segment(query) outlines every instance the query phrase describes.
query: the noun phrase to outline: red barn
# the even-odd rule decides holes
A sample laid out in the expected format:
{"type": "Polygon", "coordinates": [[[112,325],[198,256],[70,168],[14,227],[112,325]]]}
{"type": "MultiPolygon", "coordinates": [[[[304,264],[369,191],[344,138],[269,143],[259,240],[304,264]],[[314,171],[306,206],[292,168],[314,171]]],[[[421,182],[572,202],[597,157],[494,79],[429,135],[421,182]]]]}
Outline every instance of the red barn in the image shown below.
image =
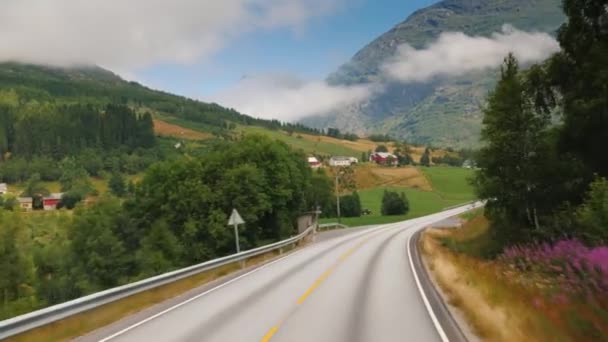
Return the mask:
{"type": "Polygon", "coordinates": [[[391,165],[395,166],[398,165],[398,157],[390,153],[380,152],[375,152],[370,155],[370,162],[374,162],[378,164],[385,165],[391,165]]]}

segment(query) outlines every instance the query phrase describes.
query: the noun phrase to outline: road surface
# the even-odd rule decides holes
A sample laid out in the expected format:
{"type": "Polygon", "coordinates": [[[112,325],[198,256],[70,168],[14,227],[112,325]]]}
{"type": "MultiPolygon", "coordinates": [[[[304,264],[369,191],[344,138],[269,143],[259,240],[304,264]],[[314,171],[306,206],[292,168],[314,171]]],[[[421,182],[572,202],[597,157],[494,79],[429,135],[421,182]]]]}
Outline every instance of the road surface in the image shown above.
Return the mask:
{"type": "Polygon", "coordinates": [[[318,242],[204,292],[163,312],[102,336],[102,341],[219,341],[287,341],[291,342],[310,341],[352,342],[363,341],[441,341],[440,336],[423,301],[411,269],[407,247],[408,238],[427,225],[464,211],[462,208],[405,222],[374,227],[318,242]]]}

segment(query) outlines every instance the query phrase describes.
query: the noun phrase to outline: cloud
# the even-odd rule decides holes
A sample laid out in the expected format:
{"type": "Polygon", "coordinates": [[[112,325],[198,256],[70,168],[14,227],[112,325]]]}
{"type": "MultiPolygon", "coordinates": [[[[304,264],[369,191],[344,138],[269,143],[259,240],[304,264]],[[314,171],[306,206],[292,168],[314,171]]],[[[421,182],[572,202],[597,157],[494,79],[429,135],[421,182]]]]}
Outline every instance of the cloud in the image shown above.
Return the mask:
{"type": "Polygon", "coordinates": [[[96,64],[120,70],[131,70],[163,63],[189,64],[210,56],[235,37],[252,30],[271,29],[280,27],[298,30],[312,17],[326,15],[339,8],[344,0],[135,0],[118,1],[98,0],[2,0],[0,4],[0,61],[16,61],[63,66],[78,64],[96,64]]]}
{"type": "Polygon", "coordinates": [[[553,53],[559,51],[559,44],[549,34],[534,32],[530,33],[518,30],[506,24],[500,33],[494,33],[490,38],[484,37],[472,37],[460,32],[443,33],[436,42],[430,44],[427,48],[418,50],[406,44],[399,47],[396,55],[383,65],[382,70],[388,78],[404,82],[427,81],[437,76],[458,76],[468,72],[497,67],[509,52],[513,52],[520,62],[525,63],[543,60],[553,53]]]}
{"type": "Polygon", "coordinates": [[[326,113],[363,102],[381,90],[380,85],[336,86],[331,86],[322,81],[304,81],[288,75],[266,75],[262,76],[248,77],[243,79],[234,87],[225,91],[212,99],[217,102],[252,116],[269,119],[279,119],[283,121],[294,121],[306,117],[326,113]]]}

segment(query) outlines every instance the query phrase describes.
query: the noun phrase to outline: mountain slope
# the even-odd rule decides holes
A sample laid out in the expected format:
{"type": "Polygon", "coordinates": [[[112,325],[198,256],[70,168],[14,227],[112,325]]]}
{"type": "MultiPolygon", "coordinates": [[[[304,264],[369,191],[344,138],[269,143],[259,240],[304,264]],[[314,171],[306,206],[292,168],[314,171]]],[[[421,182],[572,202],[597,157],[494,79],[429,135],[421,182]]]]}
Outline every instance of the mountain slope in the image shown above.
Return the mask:
{"type": "MultiPolygon", "coordinates": [[[[480,108],[487,93],[495,83],[497,70],[470,73],[464,76],[443,78],[427,82],[403,83],[394,82],[386,85],[386,91],[365,103],[338,111],[327,116],[304,119],[304,123],[317,127],[335,127],[360,133],[386,133],[418,143],[457,146],[462,147],[477,144],[481,118],[480,108]]],[[[380,80],[380,68],[397,50],[398,46],[407,43],[419,50],[435,40],[442,32],[453,31],[462,32],[471,36],[488,36],[501,30],[502,26],[507,23],[526,31],[554,32],[565,19],[560,7],[561,0],[446,0],[413,13],[409,18],[375,40],[356,54],[353,59],[327,78],[330,84],[348,85],[369,83],[380,80]]]]}

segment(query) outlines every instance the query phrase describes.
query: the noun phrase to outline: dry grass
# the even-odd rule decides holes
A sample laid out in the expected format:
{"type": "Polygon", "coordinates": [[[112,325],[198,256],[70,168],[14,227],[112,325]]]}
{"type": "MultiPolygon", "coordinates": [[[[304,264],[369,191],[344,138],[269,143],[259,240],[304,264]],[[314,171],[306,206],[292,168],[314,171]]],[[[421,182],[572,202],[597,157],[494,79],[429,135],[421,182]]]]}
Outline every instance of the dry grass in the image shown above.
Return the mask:
{"type": "MultiPolygon", "coordinates": [[[[384,167],[369,163],[357,165],[355,169],[354,178],[358,190],[371,189],[381,187],[400,187],[413,188],[425,191],[432,191],[432,187],[420,170],[414,167],[403,167],[399,168],[389,167],[384,167]]],[[[333,170],[329,169],[329,173],[333,175],[333,170]]]]}
{"type": "Polygon", "coordinates": [[[161,136],[166,136],[190,140],[203,140],[211,138],[212,134],[192,130],[187,128],[172,124],[158,119],[154,119],[154,129],[155,133],[161,136]]]}
{"type": "Polygon", "coordinates": [[[9,339],[7,341],[18,342],[41,341],[67,341],[107,325],[159,303],[176,296],[238,270],[242,267],[247,267],[263,263],[275,257],[276,253],[272,252],[247,260],[241,265],[237,263],[231,264],[171,283],[103,306],[30,331],[9,339]]]}
{"type": "Polygon", "coordinates": [[[450,304],[462,311],[476,334],[484,340],[491,341],[568,341],[563,331],[533,308],[532,303],[536,294],[507,280],[510,276],[519,276],[493,262],[480,260],[461,253],[455,253],[441,245],[440,240],[447,236],[456,239],[464,240],[482,233],[484,217],[472,219],[473,228],[465,228],[464,232],[460,229],[443,230],[439,229],[430,229],[425,232],[421,240],[421,248],[434,279],[446,295],[450,304]]]}

